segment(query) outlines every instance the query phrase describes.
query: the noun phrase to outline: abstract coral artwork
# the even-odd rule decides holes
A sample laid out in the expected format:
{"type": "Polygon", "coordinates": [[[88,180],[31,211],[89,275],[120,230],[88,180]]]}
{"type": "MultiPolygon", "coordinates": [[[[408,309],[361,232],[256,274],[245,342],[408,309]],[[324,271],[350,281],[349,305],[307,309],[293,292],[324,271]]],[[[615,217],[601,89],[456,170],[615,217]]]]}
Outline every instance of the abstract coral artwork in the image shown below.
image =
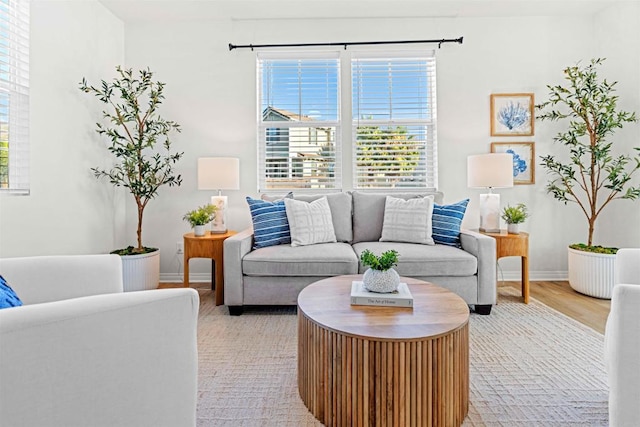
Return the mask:
{"type": "Polygon", "coordinates": [[[513,158],[513,172],[514,184],[535,184],[535,162],[534,142],[493,142],[491,145],[491,153],[505,153],[512,154],[513,158]]]}
{"type": "Polygon", "coordinates": [[[491,136],[532,136],[534,133],[534,93],[516,93],[514,94],[492,94],[490,103],[491,109],[491,136]]]}

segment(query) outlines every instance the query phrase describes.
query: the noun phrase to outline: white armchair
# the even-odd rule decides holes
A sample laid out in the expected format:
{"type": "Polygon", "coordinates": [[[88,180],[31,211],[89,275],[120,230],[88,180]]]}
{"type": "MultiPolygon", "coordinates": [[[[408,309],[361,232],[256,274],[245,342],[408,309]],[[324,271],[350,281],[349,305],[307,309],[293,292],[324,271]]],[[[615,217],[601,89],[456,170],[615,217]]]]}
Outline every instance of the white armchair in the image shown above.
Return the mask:
{"type": "Polygon", "coordinates": [[[616,280],[611,301],[611,310],[607,321],[605,335],[605,360],[609,382],[609,418],[611,427],[624,427],[639,426],[640,420],[640,249],[620,249],[617,254],[616,261],[616,280]]]}
{"type": "Polygon", "coordinates": [[[81,255],[0,259],[0,272],[23,302],[24,306],[0,310],[0,425],[13,426],[195,426],[197,393],[197,343],[196,334],[199,299],[194,289],[170,289],[123,293],[121,259],[116,255],[81,255]]]}

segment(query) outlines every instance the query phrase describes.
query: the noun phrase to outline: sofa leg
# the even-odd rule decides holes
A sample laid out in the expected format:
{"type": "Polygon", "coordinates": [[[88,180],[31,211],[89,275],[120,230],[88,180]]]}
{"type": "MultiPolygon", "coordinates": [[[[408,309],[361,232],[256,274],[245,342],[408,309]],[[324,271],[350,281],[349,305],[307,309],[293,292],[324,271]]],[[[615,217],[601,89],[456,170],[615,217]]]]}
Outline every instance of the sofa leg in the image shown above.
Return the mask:
{"type": "Polygon", "coordinates": [[[491,311],[492,307],[492,305],[480,305],[476,304],[475,307],[475,313],[482,315],[489,315],[491,311]]]}
{"type": "Polygon", "coordinates": [[[228,306],[230,316],[239,316],[243,314],[243,306],[228,306]]]}

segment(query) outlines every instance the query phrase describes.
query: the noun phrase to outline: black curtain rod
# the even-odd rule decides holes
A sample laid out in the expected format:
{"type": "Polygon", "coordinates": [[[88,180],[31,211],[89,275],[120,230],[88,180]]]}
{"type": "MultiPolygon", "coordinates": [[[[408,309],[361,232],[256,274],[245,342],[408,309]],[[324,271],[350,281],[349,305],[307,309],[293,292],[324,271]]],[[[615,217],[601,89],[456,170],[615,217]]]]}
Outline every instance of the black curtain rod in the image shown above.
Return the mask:
{"type": "Polygon", "coordinates": [[[343,46],[346,51],[347,46],[356,45],[375,45],[398,44],[434,43],[438,43],[438,48],[440,48],[443,43],[456,43],[463,44],[463,36],[456,39],[445,39],[423,40],[384,41],[354,42],[337,42],[315,43],[303,43],[281,44],[260,44],[236,45],[229,43],[229,50],[250,48],[252,50],[255,48],[289,47],[306,47],[329,46],[343,46]]]}

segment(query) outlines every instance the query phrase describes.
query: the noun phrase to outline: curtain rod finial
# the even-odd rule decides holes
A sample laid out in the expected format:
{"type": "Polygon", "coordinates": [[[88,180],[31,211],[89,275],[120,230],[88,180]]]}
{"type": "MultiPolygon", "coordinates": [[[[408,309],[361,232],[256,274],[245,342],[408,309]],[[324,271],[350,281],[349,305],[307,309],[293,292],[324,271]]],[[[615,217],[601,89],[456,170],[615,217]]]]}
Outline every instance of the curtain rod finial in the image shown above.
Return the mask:
{"type": "Polygon", "coordinates": [[[236,47],[232,44],[230,43],[229,42],[228,47],[230,51],[234,49],[236,47]]]}

